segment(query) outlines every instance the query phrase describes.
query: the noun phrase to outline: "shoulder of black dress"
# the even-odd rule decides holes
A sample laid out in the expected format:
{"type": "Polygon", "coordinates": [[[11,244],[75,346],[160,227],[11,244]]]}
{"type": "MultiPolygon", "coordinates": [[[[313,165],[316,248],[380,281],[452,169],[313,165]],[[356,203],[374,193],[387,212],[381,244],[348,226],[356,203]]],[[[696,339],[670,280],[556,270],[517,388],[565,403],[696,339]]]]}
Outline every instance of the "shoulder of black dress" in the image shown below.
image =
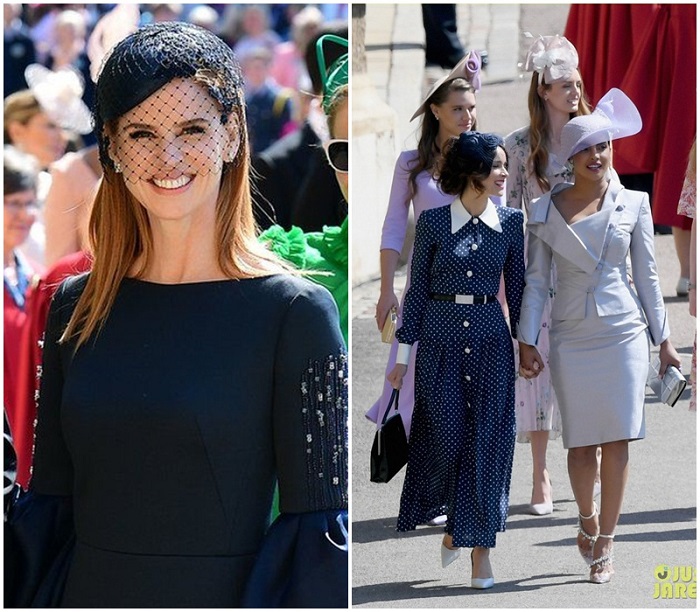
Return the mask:
{"type": "Polygon", "coordinates": [[[89,278],[90,272],[88,271],[77,275],[67,277],[60,285],[57,294],[63,298],[70,299],[78,297],[81,295],[86,285],[89,278]]]}
{"type": "Polygon", "coordinates": [[[275,274],[261,279],[259,284],[260,298],[273,300],[285,303],[290,303],[299,299],[320,303],[323,303],[329,300],[333,301],[331,294],[322,286],[307,279],[300,275],[286,274],[275,274]]]}

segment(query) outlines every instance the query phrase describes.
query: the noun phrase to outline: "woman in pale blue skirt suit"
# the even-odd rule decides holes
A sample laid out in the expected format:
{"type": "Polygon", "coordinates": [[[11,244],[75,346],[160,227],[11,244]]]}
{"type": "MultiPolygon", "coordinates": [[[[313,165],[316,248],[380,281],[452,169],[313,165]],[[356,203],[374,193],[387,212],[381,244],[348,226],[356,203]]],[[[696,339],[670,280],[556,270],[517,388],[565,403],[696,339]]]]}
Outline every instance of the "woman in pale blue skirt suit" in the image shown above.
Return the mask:
{"type": "Polygon", "coordinates": [[[579,510],[578,549],[590,567],[590,582],[609,582],[613,573],[612,550],[614,531],[619,518],[628,468],[628,441],[645,438],[644,401],[649,358],[649,342],[660,347],[661,375],[670,364],[680,367],[680,359],[669,339],[670,333],[654,257],[654,233],[648,194],[627,189],[611,178],[612,140],[640,132],[642,120],[633,104],[621,90],[613,89],[605,95],[591,115],[573,118],[562,130],[562,149],[573,164],[575,184],[563,183],[533,202],[529,226],[528,264],[518,332],[521,374],[531,378],[537,376],[545,366],[536,348],[541,313],[548,293],[551,264],[555,263],[558,274],[550,334],[550,368],[563,422],[563,442],[568,451],[569,476],[579,510]],[[602,447],[600,516],[593,497],[597,445],[602,447]],[[631,261],[633,285],[627,273],[627,257],[631,261]]]}

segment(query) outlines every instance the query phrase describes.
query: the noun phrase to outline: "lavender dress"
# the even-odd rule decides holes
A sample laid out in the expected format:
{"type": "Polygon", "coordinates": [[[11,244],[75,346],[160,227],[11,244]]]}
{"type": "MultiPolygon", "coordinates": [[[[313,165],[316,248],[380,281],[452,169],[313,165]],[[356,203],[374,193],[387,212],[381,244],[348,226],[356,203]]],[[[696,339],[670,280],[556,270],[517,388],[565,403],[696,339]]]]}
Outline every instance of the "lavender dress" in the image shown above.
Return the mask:
{"type": "MultiPolygon", "coordinates": [[[[409,207],[412,201],[414,210],[414,218],[417,220],[423,211],[450,204],[454,199],[453,195],[444,194],[439,188],[434,178],[425,170],[416,176],[417,192],[411,200],[410,191],[409,172],[418,159],[417,149],[401,152],[396,162],[388,207],[383,227],[380,249],[391,249],[400,253],[404,243],[408,225],[409,207]]],[[[409,435],[414,404],[414,387],[415,357],[417,350],[413,350],[400,394],[399,409],[407,434],[409,435]]],[[[375,423],[380,422],[391,396],[392,388],[385,377],[382,395],[367,412],[365,416],[375,423]]],[[[396,362],[398,343],[395,339],[391,346],[386,371],[386,376],[392,370],[396,362]]],[[[400,300],[397,327],[401,327],[404,298],[410,286],[411,277],[409,265],[405,289],[400,300]]],[[[409,261],[412,255],[412,246],[409,261]]]]}

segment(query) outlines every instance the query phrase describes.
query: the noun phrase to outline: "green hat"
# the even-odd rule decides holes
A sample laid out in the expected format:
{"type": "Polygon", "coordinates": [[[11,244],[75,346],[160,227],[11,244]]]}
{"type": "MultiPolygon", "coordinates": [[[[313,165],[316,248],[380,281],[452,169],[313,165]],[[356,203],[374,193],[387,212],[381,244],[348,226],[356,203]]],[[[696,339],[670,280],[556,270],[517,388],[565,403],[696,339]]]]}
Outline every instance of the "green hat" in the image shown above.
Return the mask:
{"type": "Polygon", "coordinates": [[[323,51],[323,46],[324,42],[329,42],[337,44],[348,49],[348,40],[335,35],[329,34],[319,38],[316,44],[317,59],[323,82],[323,100],[322,105],[325,112],[328,112],[332,98],[339,87],[348,84],[349,64],[349,55],[346,53],[335,60],[331,66],[327,69],[323,51]]]}

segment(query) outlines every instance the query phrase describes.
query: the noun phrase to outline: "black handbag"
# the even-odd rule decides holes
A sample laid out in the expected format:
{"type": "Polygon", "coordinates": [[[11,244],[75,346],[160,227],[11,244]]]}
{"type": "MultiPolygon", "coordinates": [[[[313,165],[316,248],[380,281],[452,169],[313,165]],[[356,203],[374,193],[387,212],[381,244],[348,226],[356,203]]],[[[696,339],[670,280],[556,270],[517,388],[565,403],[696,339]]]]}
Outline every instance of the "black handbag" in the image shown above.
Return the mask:
{"type": "Polygon", "coordinates": [[[407,462],[408,454],[408,442],[401,415],[398,410],[399,391],[394,389],[383,417],[381,425],[375,436],[371,452],[370,466],[371,470],[371,481],[378,483],[388,483],[407,462]],[[389,417],[392,406],[394,406],[393,414],[389,417]]]}
{"type": "Polygon", "coordinates": [[[18,490],[9,510],[4,527],[4,608],[59,607],[75,547],[72,512],[72,499],[67,496],[36,495],[31,491],[25,494],[17,484],[18,490]]]}
{"type": "Polygon", "coordinates": [[[5,413],[4,434],[4,608],[59,607],[71,562],[75,544],[75,537],[73,525],[72,500],[70,496],[37,495],[33,491],[25,492],[16,482],[16,457],[5,413]]]}

